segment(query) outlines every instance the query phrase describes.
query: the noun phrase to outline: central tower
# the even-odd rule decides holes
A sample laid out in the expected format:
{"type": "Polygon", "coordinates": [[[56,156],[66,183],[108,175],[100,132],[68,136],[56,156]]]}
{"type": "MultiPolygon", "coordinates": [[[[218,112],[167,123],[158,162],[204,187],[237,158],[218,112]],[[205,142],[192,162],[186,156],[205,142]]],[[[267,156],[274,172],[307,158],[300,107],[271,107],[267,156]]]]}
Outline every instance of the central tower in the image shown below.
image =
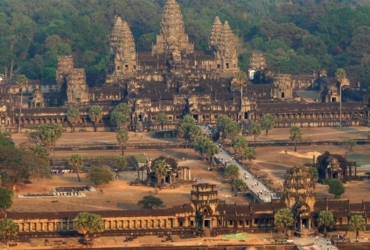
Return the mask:
{"type": "Polygon", "coordinates": [[[183,19],[180,8],[179,4],[174,0],[168,0],[165,6],[160,26],[160,33],[156,39],[156,44],[152,46],[152,53],[153,55],[166,53],[167,55],[171,55],[175,57],[188,54],[192,54],[194,51],[194,44],[190,43],[188,36],[185,32],[183,19]]]}

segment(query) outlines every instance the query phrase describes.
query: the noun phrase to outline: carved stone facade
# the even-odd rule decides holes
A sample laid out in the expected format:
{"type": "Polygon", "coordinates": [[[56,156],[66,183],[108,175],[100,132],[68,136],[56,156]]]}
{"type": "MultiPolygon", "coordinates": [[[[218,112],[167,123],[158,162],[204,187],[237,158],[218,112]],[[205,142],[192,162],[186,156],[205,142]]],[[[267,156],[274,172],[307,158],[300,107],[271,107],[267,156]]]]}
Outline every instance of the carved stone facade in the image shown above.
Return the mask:
{"type": "Polygon", "coordinates": [[[122,22],[121,18],[117,17],[110,39],[111,43],[111,62],[109,68],[109,74],[107,78],[107,83],[111,83],[119,79],[126,78],[130,76],[135,73],[137,65],[137,55],[135,47],[135,43],[134,38],[130,29],[127,22],[122,22]]]}
{"type": "Polygon", "coordinates": [[[174,0],[169,0],[165,6],[160,26],[160,35],[158,35],[156,39],[156,44],[152,48],[152,55],[165,54],[172,57],[174,61],[181,60],[182,55],[192,54],[194,51],[194,44],[190,43],[188,36],[185,32],[185,28],[179,4],[174,0]]]}

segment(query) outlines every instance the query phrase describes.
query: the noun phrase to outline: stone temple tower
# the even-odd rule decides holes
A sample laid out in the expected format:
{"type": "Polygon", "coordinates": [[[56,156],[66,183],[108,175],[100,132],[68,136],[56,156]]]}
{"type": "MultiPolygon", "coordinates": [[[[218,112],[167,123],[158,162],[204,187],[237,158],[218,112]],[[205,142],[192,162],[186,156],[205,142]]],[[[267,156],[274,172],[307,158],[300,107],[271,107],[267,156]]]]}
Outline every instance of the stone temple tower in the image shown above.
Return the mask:
{"type": "Polygon", "coordinates": [[[117,78],[115,79],[126,78],[123,76],[132,74],[136,71],[137,63],[137,56],[134,39],[133,35],[127,23],[122,21],[120,17],[117,17],[110,39],[111,55],[111,61],[110,70],[111,78],[117,78]]]}
{"type": "Polygon", "coordinates": [[[196,212],[196,216],[198,227],[204,230],[211,230],[213,226],[217,226],[217,221],[213,220],[212,214],[216,213],[216,208],[218,204],[218,196],[217,198],[218,193],[216,185],[205,183],[203,184],[197,184],[192,186],[191,197],[191,202],[193,207],[196,212]]]}
{"type": "Polygon", "coordinates": [[[216,47],[216,56],[217,68],[221,69],[227,72],[237,72],[239,71],[238,64],[238,57],[236,47],[236,38],[232,32],[232,31],[227,21],[226,21],[222,27],[221,33],[216,47]]]}
{"type": "Polygon", "coordinates": [[[71,55],[69,56],[60,56],[56,59],[58,60],[56,75],[56,80],[59,87],[61,87],[66,81],[67,76],[69,73],[74,67],[74,61],[72,56],[71,55]]]}
{"type": "Polygon", "coordinates": [[[184,23],[179,4],[174,0],[168,0],[165,6],[160,26],[160,33],[156,39],[156,44],[152,46],[152,53],[153,55],[166,53],[168,55],[176,54],[176,55],[180,53],[184,55],[188,54],[192,54],[194,51],[194,44],[190,43],[188,36],[185,32],[184,23]]]}
{"type": "Polygon", "coordinates": [[[288,208],[291,208],[295,217],[296,222],[295,227],[299,229],[307,228],[308,230],[312,225],[312,221],[310,221],[310,212],[313,211],[316,199],[315,192],[315,184],[316,180],[313,172],[311,164],[306,164],[301,167],[295,167],[288,170],[285,177],[284,188],[284,193],[283,198],[288,208]]]}
{"type": "Polygon", "coordinates": [[[210,31],[208,40],[209,48],[213,48],[216,49],[219,44],[221,34],[222,30],[222,24],[218,16],[216,16],[216,17],[210,31]]]}

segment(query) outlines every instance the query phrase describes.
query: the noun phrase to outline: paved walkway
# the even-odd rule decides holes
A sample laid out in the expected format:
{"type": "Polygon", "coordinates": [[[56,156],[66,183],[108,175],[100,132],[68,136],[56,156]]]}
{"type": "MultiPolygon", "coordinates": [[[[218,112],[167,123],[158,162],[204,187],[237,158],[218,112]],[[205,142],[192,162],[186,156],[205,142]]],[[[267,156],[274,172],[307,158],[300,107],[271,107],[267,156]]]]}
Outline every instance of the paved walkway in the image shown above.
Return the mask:
{"type": "MultiPolygon", "coordinates": [[[[222,163],[227,166],[231,164],[233,164],[239,167],[240,176],[239,178],[243,179],[248,186],[249,190],[257,197],[259,197],[262,202],[271,202],[272,197],[273,198],[278,198],[276,194],[270,191],[269,191],[268,187],[264,185],[261,181],[256,178],[238,162],[235,160],[233,158],[225,149],[221,148],[220,149],[220,153],[214,156],[222,163]]],[[[203,130],[209,133],[211,133],[211,132],[208,127],[204,126],[200,126],[203,130]]],[[[214,143],[218,146],[220,144],[214,143]]]]}
{"type": "Polygon", "coordinates": [[[295,237],[291,238],[296,245],[302,245],[303,247],[298,249],[306,250],[310,250],[312,249],[319,250],[337,250],[339,249],[335,246],[331,245],[331,243],[328,244],[327,238],[318,236],[315,241],[315,237],[309,238],[299,238],[295,237]],[[304,246],[306,245],[311,245],[309,246],[304,246]],[[310,244],[314,243],[313,244],[313,245],[310,244]]]}

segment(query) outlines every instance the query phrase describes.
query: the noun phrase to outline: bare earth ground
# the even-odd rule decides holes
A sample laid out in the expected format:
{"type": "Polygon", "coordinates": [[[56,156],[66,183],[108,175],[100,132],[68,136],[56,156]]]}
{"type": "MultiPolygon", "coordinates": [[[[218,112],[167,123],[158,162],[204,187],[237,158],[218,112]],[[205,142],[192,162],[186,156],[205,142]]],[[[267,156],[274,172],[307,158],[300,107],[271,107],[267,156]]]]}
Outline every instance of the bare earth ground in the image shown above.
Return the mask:
{"type": "MultiPolygon", "coordinates": [[[[321,127],[319,128],[302,128],[303,136],[303,140],[321,141],[322,140],[336,140],[359,139],[367,139],[368,127],[344,127],[340,128],[338,127],[321,127]]],[[[62,137],[57,141],[57,145],[69,144],[70,145],[101,143],[116,143],[116,132],[77,132],[75,133],[64,133],[62,137]]],[[[141,133],[129,132],[129,138],[128,143],[154,143],[177,142],[182,142],[182,140],[178,138],[152,138],[153,132],[147,133],[141,133]]],[[[289,140],[289,128],[275,128],[269,132],[268,136],[267,138],[263,132],[257,139],[257,141],[280,140],[289,140]]],[[[12,137],[17,145],[28,140],[24,133],[22,134],[14,134],[12,137]]],[[[252,141],[253,137],[248,137],[248,140],[252,141]]]]}

